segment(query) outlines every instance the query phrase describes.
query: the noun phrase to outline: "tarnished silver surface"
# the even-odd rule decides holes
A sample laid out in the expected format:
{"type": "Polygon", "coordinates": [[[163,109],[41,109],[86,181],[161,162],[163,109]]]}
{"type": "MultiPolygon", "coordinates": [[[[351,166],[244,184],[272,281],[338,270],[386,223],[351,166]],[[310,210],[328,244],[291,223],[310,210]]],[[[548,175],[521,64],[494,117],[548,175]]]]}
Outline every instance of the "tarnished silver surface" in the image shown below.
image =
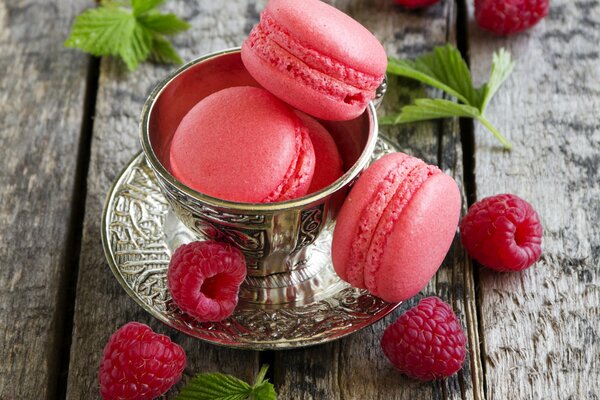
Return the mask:
{"type": "Polygon", "coordinates": [[[169,171],[169,152],[171,140],[182,117],[199,101],[224,88],[243,85],[257,85],[256,81],[247,72],[241,60],[240,49],[236,48],[203,56],[183,66],[157,85],[149,96],[143,109],[140,127],[140,139],[147,162],[154,172],[159,186],[178,218],[189,230],[217,241],[226,241],[234,245],[245,254],[249,276],[266,276],[283,273],[303,268],[309,256],[309,248],[330,221],[334,219],[350,184],[367,165],[377,140],[378,126],[374,105],[370,104],[360,116],[348,121],[320,121],[337,142],[346,171],[339,179],[324,189],[300,198],[281,202],[252,204],[227,201],[209,196],[194,190],[178,181],[169,171]]]}
{"type": "MultiPolygon", "coordinates": [[[[103,216],[102,237],[106,256],[113,272],[128,294],[149,313],[166,324],[190,335],[220,345],[261,350],[292,348],[320,344],[342,337],[372,324],[391,312],[398,305],[385,302],[361,290],[350,287],[336,276],[331,265],[330,251],[333,223],[327,224],[315,242],[305,248],[308,254],[304,264],[290,272],[263,277],[248,277],[241,289],[239,305],[231,317],[219,323],[199,323],[179,310],[172,301],[166,285],[166,273],[172,251],[180,245],[198,238],[174,216],[158,185],[153,171],[147,164],[143,155],[139,154],[127,166],[116,181],[108,197],[103,216]]],[[[376,158],[394,150],[380,138],[372,158],[376,158]]]]}

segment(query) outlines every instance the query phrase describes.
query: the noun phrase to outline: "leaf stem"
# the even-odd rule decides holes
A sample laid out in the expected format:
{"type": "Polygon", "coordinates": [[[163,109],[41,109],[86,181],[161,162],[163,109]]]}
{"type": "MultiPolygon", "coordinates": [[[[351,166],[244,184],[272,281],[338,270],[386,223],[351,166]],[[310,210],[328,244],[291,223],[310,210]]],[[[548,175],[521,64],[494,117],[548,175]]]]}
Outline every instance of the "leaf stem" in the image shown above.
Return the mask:
{"type": "Polygon", "coordinates": [[[257,387],[258,385],[262,384],[265,378],[269,365],[267,364],[263,364],[261,367],[257,376],[253,387],[257,387]]]}
{"type": "Polygon", "coordinates": [[[481,122],[496,138],[500,141],[506,150],[510,150],[512,149],[512,145],[508,141],[490,122],[482,115],[481,115],[477,117],[477,120],[481,122]]]}

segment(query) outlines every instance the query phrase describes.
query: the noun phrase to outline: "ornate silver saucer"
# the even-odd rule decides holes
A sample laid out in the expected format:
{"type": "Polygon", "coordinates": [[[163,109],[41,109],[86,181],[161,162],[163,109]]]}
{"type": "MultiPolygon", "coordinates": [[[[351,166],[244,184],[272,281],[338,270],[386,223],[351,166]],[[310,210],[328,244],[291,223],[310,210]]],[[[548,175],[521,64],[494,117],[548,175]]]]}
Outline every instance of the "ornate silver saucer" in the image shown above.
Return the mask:
{"type": "MultiPolygon", "coordinates": [[[[199,323],[178,309],[172,300],[166,285],[166,274],[171,254],[179,245],[198,239],[174,215],[160,190],[155,176],[142,154],[138,154],[130,162],[116,180],[109,194],[103,213],[102,238],[105,252],[110,268],[129,296],[153,316],[169,326],[197,338],[216,344],[232,347],[259,350],[288,349],[320,344],[346,336],[378,321],[399,305],[387,303],[363,290],[353,288],[338,278],[333,269],[330,256],[333,223],[328,225],[310,248],[309,264],[293,275],[278,274],[267,277],[248,277],[241,288],[239,304],[232,316],[218,323],[199,323]],[[269,305],[264,298],[292,299],[269,305]]],[[[380,137],[373,154],[373,160],[395,150],[391,144],[380,137]]]]}

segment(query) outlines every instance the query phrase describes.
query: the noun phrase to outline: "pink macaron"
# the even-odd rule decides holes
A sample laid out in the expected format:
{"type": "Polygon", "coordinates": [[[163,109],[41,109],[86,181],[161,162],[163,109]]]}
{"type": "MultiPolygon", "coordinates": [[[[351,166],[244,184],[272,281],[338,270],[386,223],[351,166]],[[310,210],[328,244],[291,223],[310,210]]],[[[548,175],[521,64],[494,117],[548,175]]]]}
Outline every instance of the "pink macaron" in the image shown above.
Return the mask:
{"type": "Polygon", "coordinates": [[[334,139],[324,126],[316,120],[306,114],[296,110],[295,112],[307,128],[314,149],[315,157],[315,168],[312,181],[307,193],[313,193],[324,188],[340,178],[343,173],[343,162],[334,139]]]}
{"type": "Polygon", "coordinates": [[[230,201],[260,203],[289,200],[306,194],[311,184],[315,166],[315,153],[306,128],[290,107],[264,89],[252,87],[233,87],[216,92],[200,101],[183,118],[174,135],[170,150],[170,169],[175,178],[193,189],[210,196],[230,201]]]}
{"type": "Polygon", "coordinates": [[[437,271],[449,249],[456,231],[461,207],[461,196],[455,181],[436,167],[428,165],[421,160],[402,153],[394,153],[384,156],[373,164],[361,175],[346,199],[337,219],[332,246],[333,265],[338,275],[354,287],[365,288],[375,295],[389,302],[397,302],[410,298],[421,290],[437,271]]]}
{"type": "Polygon", "coordinates": [[[270,0],[261,15],[260,23],[254,27],[242,48],[241,55],[245,66],[252,76],[269,91],[300,110],[316,117],[328,120],[348,120],[359,116],[375,96],[375,91],[383,79],[387,64],[386,53],[379,41],[362,25],[337,9],[319,0],[270,0]]]}

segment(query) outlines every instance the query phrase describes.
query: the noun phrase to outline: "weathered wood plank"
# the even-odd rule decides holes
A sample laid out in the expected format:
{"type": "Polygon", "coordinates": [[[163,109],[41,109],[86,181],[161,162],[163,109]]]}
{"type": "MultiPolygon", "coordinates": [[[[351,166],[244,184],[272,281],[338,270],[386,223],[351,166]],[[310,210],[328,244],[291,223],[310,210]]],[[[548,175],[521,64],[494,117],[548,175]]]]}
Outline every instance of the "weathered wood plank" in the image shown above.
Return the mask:
{"type": "MultiPolygon", "coordinates": [[[[112,331],[124,323],[134,320],[146,323],[161,333],[166,333],[186,350],[188,358],[186,376],[201,372],[216,371],[233,374],[250,381],[258,371],[258,353],[226,349],[195,340],[166,327],[151,317],[129,298],[113,276],[105,261],[100,240],[101,211],[109,188],[116,175],[139,150],[138,135],[138,120],[146,95],[173,67],[144,64],[134,73],[124,74],[121,64],[113,60],[102,59],[92,146],[81,259],[76,301],[73,340],[67,398],[72,399],[92,399],[98,397],[97,369],[104,344],[112,331]]],[[[187,60],[209,52],[240,45],[258,17],[255,2],[243,0],[220,2],[206,0],[193,2],[173,1],[168,3],[169,9],[188,21],[194,26],[187,32],[176,39],[176,45],[183,58],[187,60]]]]}
{"type": "Polygon", "coordinates": [[[2,151],[0,165],[0,285],[0,399],[50,398],[56,395],[60,364],[66,283],[72,250],[69,246],[70,228],[73,224],[71,210],[75,195],[75,178],[83,112],[88,57],[63,48],[62,43],[67,36],[72,19],[89,1],[80,2],[35,0],[22,2],[0,0],[0,140],[2,151]]]}
{"type": "MultiPolygon", "coordinates": [[[[418,296],[402,305],[400,309],[382,321],[358,333],[334,343],[304,350],[276,354],[275,380],[281,397],[295,399],[482,399],[483,395],[475,305],[475,296],[471,266],[458,242],[456,242],[437,275],[421,293],[438,295],[451,303],[469,334],[469,355],[462,372],[449,380],[428,384],[415,382],[399,374],[386,359],[378,344],[384,329],[408,308],[416,304],[422,296],[418,296]]],[[[455,8],[453,2],[444,2],[421,12],[409,12],[393,5],[391,1],[384,0],[367,2],[346,0],[333,3],[368,27],[384,44],[389,55],[407,57],[414,57],[440,44],[454,41],[455,8]]],[[[432,122],[383,130],[399,144],[402,150],[438,165],[462,183],[462,156],[457,124],[453,122],[444,123],[432,122]]],[[[403,80],[400,86],[392,82],[383,107],[384,112],[398,107],[398,99],[405,103],[412,97],[425,94],[422,86],[403,80]]]]}
{"type": "Polygon", "coordinates": [[[600,108],[600,75],[598,45],[600,41],[600,2],[584,0],[556,0],[551,2],[550,15],[531,31],[509,38],[496,38],[470,25],[471,63],[476,79],[481,80],[488,76],[492,51],[506,47],[517,60],[516,70],[491,105],[489,116],[515,146],[510,154],[499,150],[493,137],[481,127],[476,125],[476,182],[478,198],[500,193],[514,193],[530,201],[541,216],[544,228],[543,257],[537,265],[522,273],[500,274],[481,269],[479,283],[487,399],[521,399],[542,398],[565,399],[594,399],[600,397],[600,359],[598,331],[600,316],[600,231],[597,226],[600,215],[600,127],[598,112],[600,108]]]}

